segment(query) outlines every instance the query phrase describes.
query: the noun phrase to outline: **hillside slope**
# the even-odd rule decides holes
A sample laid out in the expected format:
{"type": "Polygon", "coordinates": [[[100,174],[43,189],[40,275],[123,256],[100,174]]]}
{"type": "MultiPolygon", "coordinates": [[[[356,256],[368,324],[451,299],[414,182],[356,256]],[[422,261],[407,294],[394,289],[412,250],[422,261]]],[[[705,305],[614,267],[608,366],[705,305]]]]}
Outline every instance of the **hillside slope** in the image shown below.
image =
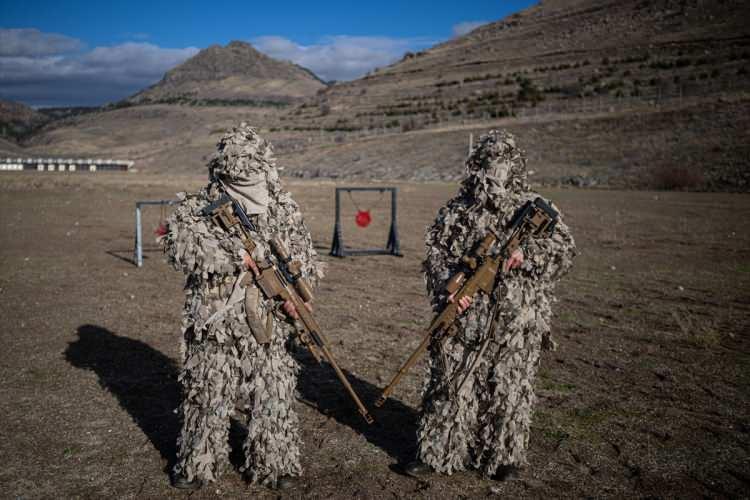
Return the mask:
{"type": "Polygon", "coordinates": [[[221,135],[238,122],[244,120],[253,123],[275,122],[278,111],[274,108],[247,106],[184,106],[159,104],[126,107],[71,117],[46,126],[42,133],[34,135],[26,144],[25,152],[30,155],[90,157],[103,156],[135,160],[135,168],[141,172],[204,173],[206,160],[212,154],[221,135]]]}
{"type": "Polygon", "coordinates": [[[234,43],[225,48],[210,48],[167,74],[161,83],[135,96],[131,103],[141,103],[128,112],[117,110],[83,116],[47,127],[29,142],[35,151],[75,151],[80,148],[106,155],[112,148],[144,160],[147,171],[198,172],[218,133],[235,121],[248,120],[273,142],[288,174],[307,177],[382,179],[458,179],[471,133],[475,138],[490,127],[505,127],[517,133],[530,158],[538,183],[641,188],[672,188],[750,191],[750,97],[750,26],[750,2],[735,0],[548,0],[536,6],[416,54],[406,54],[401,61],[355,81],[325,87],[303,70],[287,63],[272,75],[305,73],[308,97],[298,102],[288,94],[284,105],[258,101],[276,98],[271,90],[237,95],[230,92],[235,62],[225,54],[235,51],[264,66],[266,59],[246,44],[234,43]],[[141,125],[155,134],[128,133],[141,125]]]}
{"type": "Polygon", "coordinates": [[[705,96],[727,88],[748,87],[748,65],[750,61],[750,3],[742,0],[707,2],[699,0],[549,0],[508,18],[479,27],[470,33],[416,54],[407,54],[402,61],[358,80],[332,86],[312,103],[300,108],[295,118],[299,126],[364,130],[375,127],[422,128],[433,124],[514,115],[519,108],[538,106],[553,107],[559,104],[573,105],[579,99],[596,97],[605,100],[654,95],[705,96]]]}
{"type": "Polygon", "coordinates": [[[402,61],[355,81],[337,84],[289,112],[287,131],[308,132],[322,130],[354,138],[355,143],[346,146],[330,145],[322,157],[309,147],[294,153],[300,170],[312,156],[314,172],[371,177],[382,175],[409,178],[454,178],[459,175],[469,133],[477,134],[489,126],[503,126],[532,137],[521,137],[532,157],[544,158],[536,168],[541,178],[563,182],[572,175],[587,177],[581,183],[637,187],[667,187],[674,182],[659,177],[674,175],[685,188],[750,190],[750,171],[747,167],[747,93],[750,89],[750,3],[738,0],[707,2],[699,0],[550,0],[417,54],[406,54],[402,61]],[[382,134],[397,134],[393,147],[384,146],[379,159],[372,148],[382,134]],[[451,143],[460,147],[455,153],[436,156],[433,151],[445,148],[446,130],[453,130],[451,143]],[[536,119],[550,132],[546,136],[528,132],[536,119]],[[363,154],[352,153],[363,135],[363,154]],[[343,158],[360,158],[347,165],[343,158]]]}
{"type": "Polygon", "coordinates": [[[635,189],[695,189],[739,191],[750,191],[750,172],[747,159],[750,155],[750,98],[720,102],[700,102],[680,107],[643,110],[639,112],[608,112],[579,115],[546,115],[473,122],[406,132],[392,132],[358,138],[349,142],[316,144],[305,148],[281,151],[287,175],[302,177],[326,177],[354,179],[457,180],[464,176],[463,163],[467,155],[470,136],[476,137],[492,128],[504,128],[515,134],[519,144],[527,153],[531,182],[540,185],[604,186],[635,189]]]}

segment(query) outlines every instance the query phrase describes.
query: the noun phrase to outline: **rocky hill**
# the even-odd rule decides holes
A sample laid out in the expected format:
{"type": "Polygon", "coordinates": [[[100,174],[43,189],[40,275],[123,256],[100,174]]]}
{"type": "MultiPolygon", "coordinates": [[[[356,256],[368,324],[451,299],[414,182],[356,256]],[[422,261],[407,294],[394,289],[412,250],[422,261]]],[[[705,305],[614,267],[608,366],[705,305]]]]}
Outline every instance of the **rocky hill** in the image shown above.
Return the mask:
{"type": "Polygon", "coordinates": [[[45,115],[36,111],[30,107],[20,103],[9,101],[0,100],[0,137],[9,142],[14,142],[18,139],[26,135],[43,124],[48,120],[45,115]]]}
{"type": "Polygon", "coordinates": [[[313,95],[319,90],[325,87],[324,83],[308,70],[290,62],[277,60],[261,53],[245,42],[233,41],[225,47],[214,45],[203,50],[188,60],[167,72],[161,81],[131,97],[128,102],[137,104],[152,103],[215,103],[219,102],[241,104],[262,104],[285,103],[295,99],[313,95]]]}

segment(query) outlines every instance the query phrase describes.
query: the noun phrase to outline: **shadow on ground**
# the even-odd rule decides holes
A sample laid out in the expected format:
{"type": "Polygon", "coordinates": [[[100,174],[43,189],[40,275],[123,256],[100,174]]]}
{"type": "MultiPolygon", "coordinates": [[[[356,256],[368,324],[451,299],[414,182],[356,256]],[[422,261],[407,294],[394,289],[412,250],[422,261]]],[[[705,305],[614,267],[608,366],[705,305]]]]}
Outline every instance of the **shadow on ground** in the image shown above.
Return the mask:
{"type": "Polygon", "coordinates": [[[126,410],[167,462],[168,469],[175,463],[176,441],[179,430],[179,418],[173,411],[179,405],[180,389],[177,379],[178,369],[173,360],[143,342],[118,335],[102,327],[86,324],[77,328],[78,339],[70,343],[65,352],[66,360],[77,368],[92,370],[98,375],[100,385],[116,397],[121,407],[126,410]]]}
{"type": "MultiPolygon", "coordinates": [[[[127,263],[130,264],[136,265],[135,255],[133,250],[109,250],[105,252],[111,256],[127,263]]],[[[147,254],[153,253],[157,253],[157,257],[163,255],[163,249],[156,247],[151,248],[144,248],[142,251],[142,258],[144,261],[152,258],[153,257],[147,254]]]]}
{"type": "MultiPolygon", "coordinates": [[[[65,352],[66,360],[77,368],[92,370],[98,375],[100,385],[116,397],[121,407],[126,410],[167,462],[167,472],[174,465],[176,457],[176,442],[180,429],[179,417],[173,411],[180,404],[180,387],[177,379],[179,371],[175,361],[143,342],[119,335],[99,326],[86,324],[77,329],[78,339],[70,344],[65,352]]],[[[329,365],[319,365],[306,353],[299,352],[294,354],[301,366],[298,389],[303,401],[325,415],[363,435],[369,442],[383,450],[400,463],[411,460],[415,451],[416,411],[396,400],[391,399],[381,408],[375,409],[373,403],[381,393],[379,388],[345,370],[351,384],[377,421],[370,426],[362,419],[329,365]]],[[[233,418],[230,429],[231,454],[229,459],[237,469],[244,463],[242,444],[246,436],[246,428],[233,418]]]]}
{"type": "Polygon", "coordinates": [[[301,370],[298,385],[300,396],[320,412],[351,428],[362,435],[371,443],[387,453],[401,464],[412,461],[416,452],[417,411],[395,399],[389,399],[382,408],[375,408],[374,403],[382,392],[380,388],[353,374],[347,370],[343,370],[355,391],[376,421],[372,424],[367,424],[359,413],[332,369],[327,363],[317,364],[309,354],[297,352],[295,356],[300,364],[301,370]]]}
{"type": "MultiPolygon", "coordinates": [[[[132,251],[114,250],[109,250],[105,252],[111,256],[128,263],[135,265],[136,263],[132,251]]],[[[146,259],[146,256],[143,256],[144,260],[146,259]]]]}

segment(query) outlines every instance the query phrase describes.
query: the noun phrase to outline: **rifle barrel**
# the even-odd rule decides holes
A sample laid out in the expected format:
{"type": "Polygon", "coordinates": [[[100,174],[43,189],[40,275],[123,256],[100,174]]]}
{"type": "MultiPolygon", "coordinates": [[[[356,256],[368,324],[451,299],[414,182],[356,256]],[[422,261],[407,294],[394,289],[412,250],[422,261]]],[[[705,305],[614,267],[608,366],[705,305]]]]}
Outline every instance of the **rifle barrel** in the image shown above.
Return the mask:
{"type": "Polygon", "coordinates": [[[286,291],[296,308],[301,321],[304,326],[308,331],[311,338],[323,355],[325,359],[331,366],[342,384],[357,407],[359,412],[368,424],[372,424],[374,420],[356,393],[327,346],[327,343],[314,318],[307,308],[302,300],[292,288],[290,284],[286,283],[286,291]]]}
{"type": "Polygon", "coordinates": [[[374,405],[381,408],[399,382],[402,377],[416,362],[427,348],[432,338],[432,332],[428,330],[423,337],[422,341],[418,347],[406,361],[395,375],[386,388],[382,391],[381,395],[374,405]]]}

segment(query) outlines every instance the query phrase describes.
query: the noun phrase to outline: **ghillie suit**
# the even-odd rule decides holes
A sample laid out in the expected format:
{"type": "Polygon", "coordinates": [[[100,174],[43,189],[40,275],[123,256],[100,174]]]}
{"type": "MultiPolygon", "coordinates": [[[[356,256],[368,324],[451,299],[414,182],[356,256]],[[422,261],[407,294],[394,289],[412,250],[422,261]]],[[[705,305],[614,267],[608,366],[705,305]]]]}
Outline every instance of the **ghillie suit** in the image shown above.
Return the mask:
{"type": "Polygon", "coordinates": [[[202,213],[202,209],[220,197],[222,187],[240,203],[258,231],[250,234],[257,246],[252,254],[256,260],[271,255],[268,240],[278,234],[293,256],[303,263],[302,275],[315,284],[320,276],[312,241],[297,204],[281,187],[270,144],[258,136],[253,129],[243,123],[221,138],[216,156],[209,163],[210,183],[197,194],[180,194],[181,201],[169,219],[165,245],[170,264],[187,275],[182,323],[183,340],[182,345],[183,368],[179,379],[183,388],[183,400],[181,405],[182,429],[178,441],[178,455],[174,473],[189,480],[214,481],[228,462],[230,419],[238,406],[247,426],[248,434],[244,444],[245,460],[242,470],[250,481],[274,487],[280,477],[301,475],[298,418],[293,407],[298,367],[286,348],[294,326],[274,301],[266,300],[252,283],[244,287],[240,282],[248,272],[243,262],[244,250],[234,228],[228,233],[202,213]],[[248,317],[270,337],[270,343],[263,345],[257,341],[248,323],[248,317]]]}
{"type": "MultiPolygon", "coordinates": [[[[439,472],[448,474],[474,467],[490,478],[503,466],[520,466],[525,464],[534,395],[533,383],[538,367],[542,348],[553,346],[550,336],[551,305],[554,301],[554,284],[570,268],[575,252],[574,242],[566,225],[559,221],[552,237],[530,239],[522,247],[525,257],[522,267],[501,275],[499,283],[491,297],[483,293],[476,295],[471,306],[461,315],[456,325],[457,333],[443,344],[435,341],[430,347],[429,377],[426,383],[419,429],[419,459],[439,472]],[[476,370],[457,395],[456,390],[474,359],[479,347],[489,334],[493,338],[476,370]],[[489,331],[493,313],[497,314],[494,330],[489,331]]],[[[426,237],[427,257],[423,264],[428,291],[434,308],[439,310],[448,298],[444,287],[448,279],[460,270],[461,257],[469,253],[491,228],[504,240],[508,221],[523,203],[537,197],[527,186],[524,153],[516,147],[513,136],[504,132],[493,131],[481,138],[466,163],[467,175],[456,197],[440,210],[426,237]]]]}

